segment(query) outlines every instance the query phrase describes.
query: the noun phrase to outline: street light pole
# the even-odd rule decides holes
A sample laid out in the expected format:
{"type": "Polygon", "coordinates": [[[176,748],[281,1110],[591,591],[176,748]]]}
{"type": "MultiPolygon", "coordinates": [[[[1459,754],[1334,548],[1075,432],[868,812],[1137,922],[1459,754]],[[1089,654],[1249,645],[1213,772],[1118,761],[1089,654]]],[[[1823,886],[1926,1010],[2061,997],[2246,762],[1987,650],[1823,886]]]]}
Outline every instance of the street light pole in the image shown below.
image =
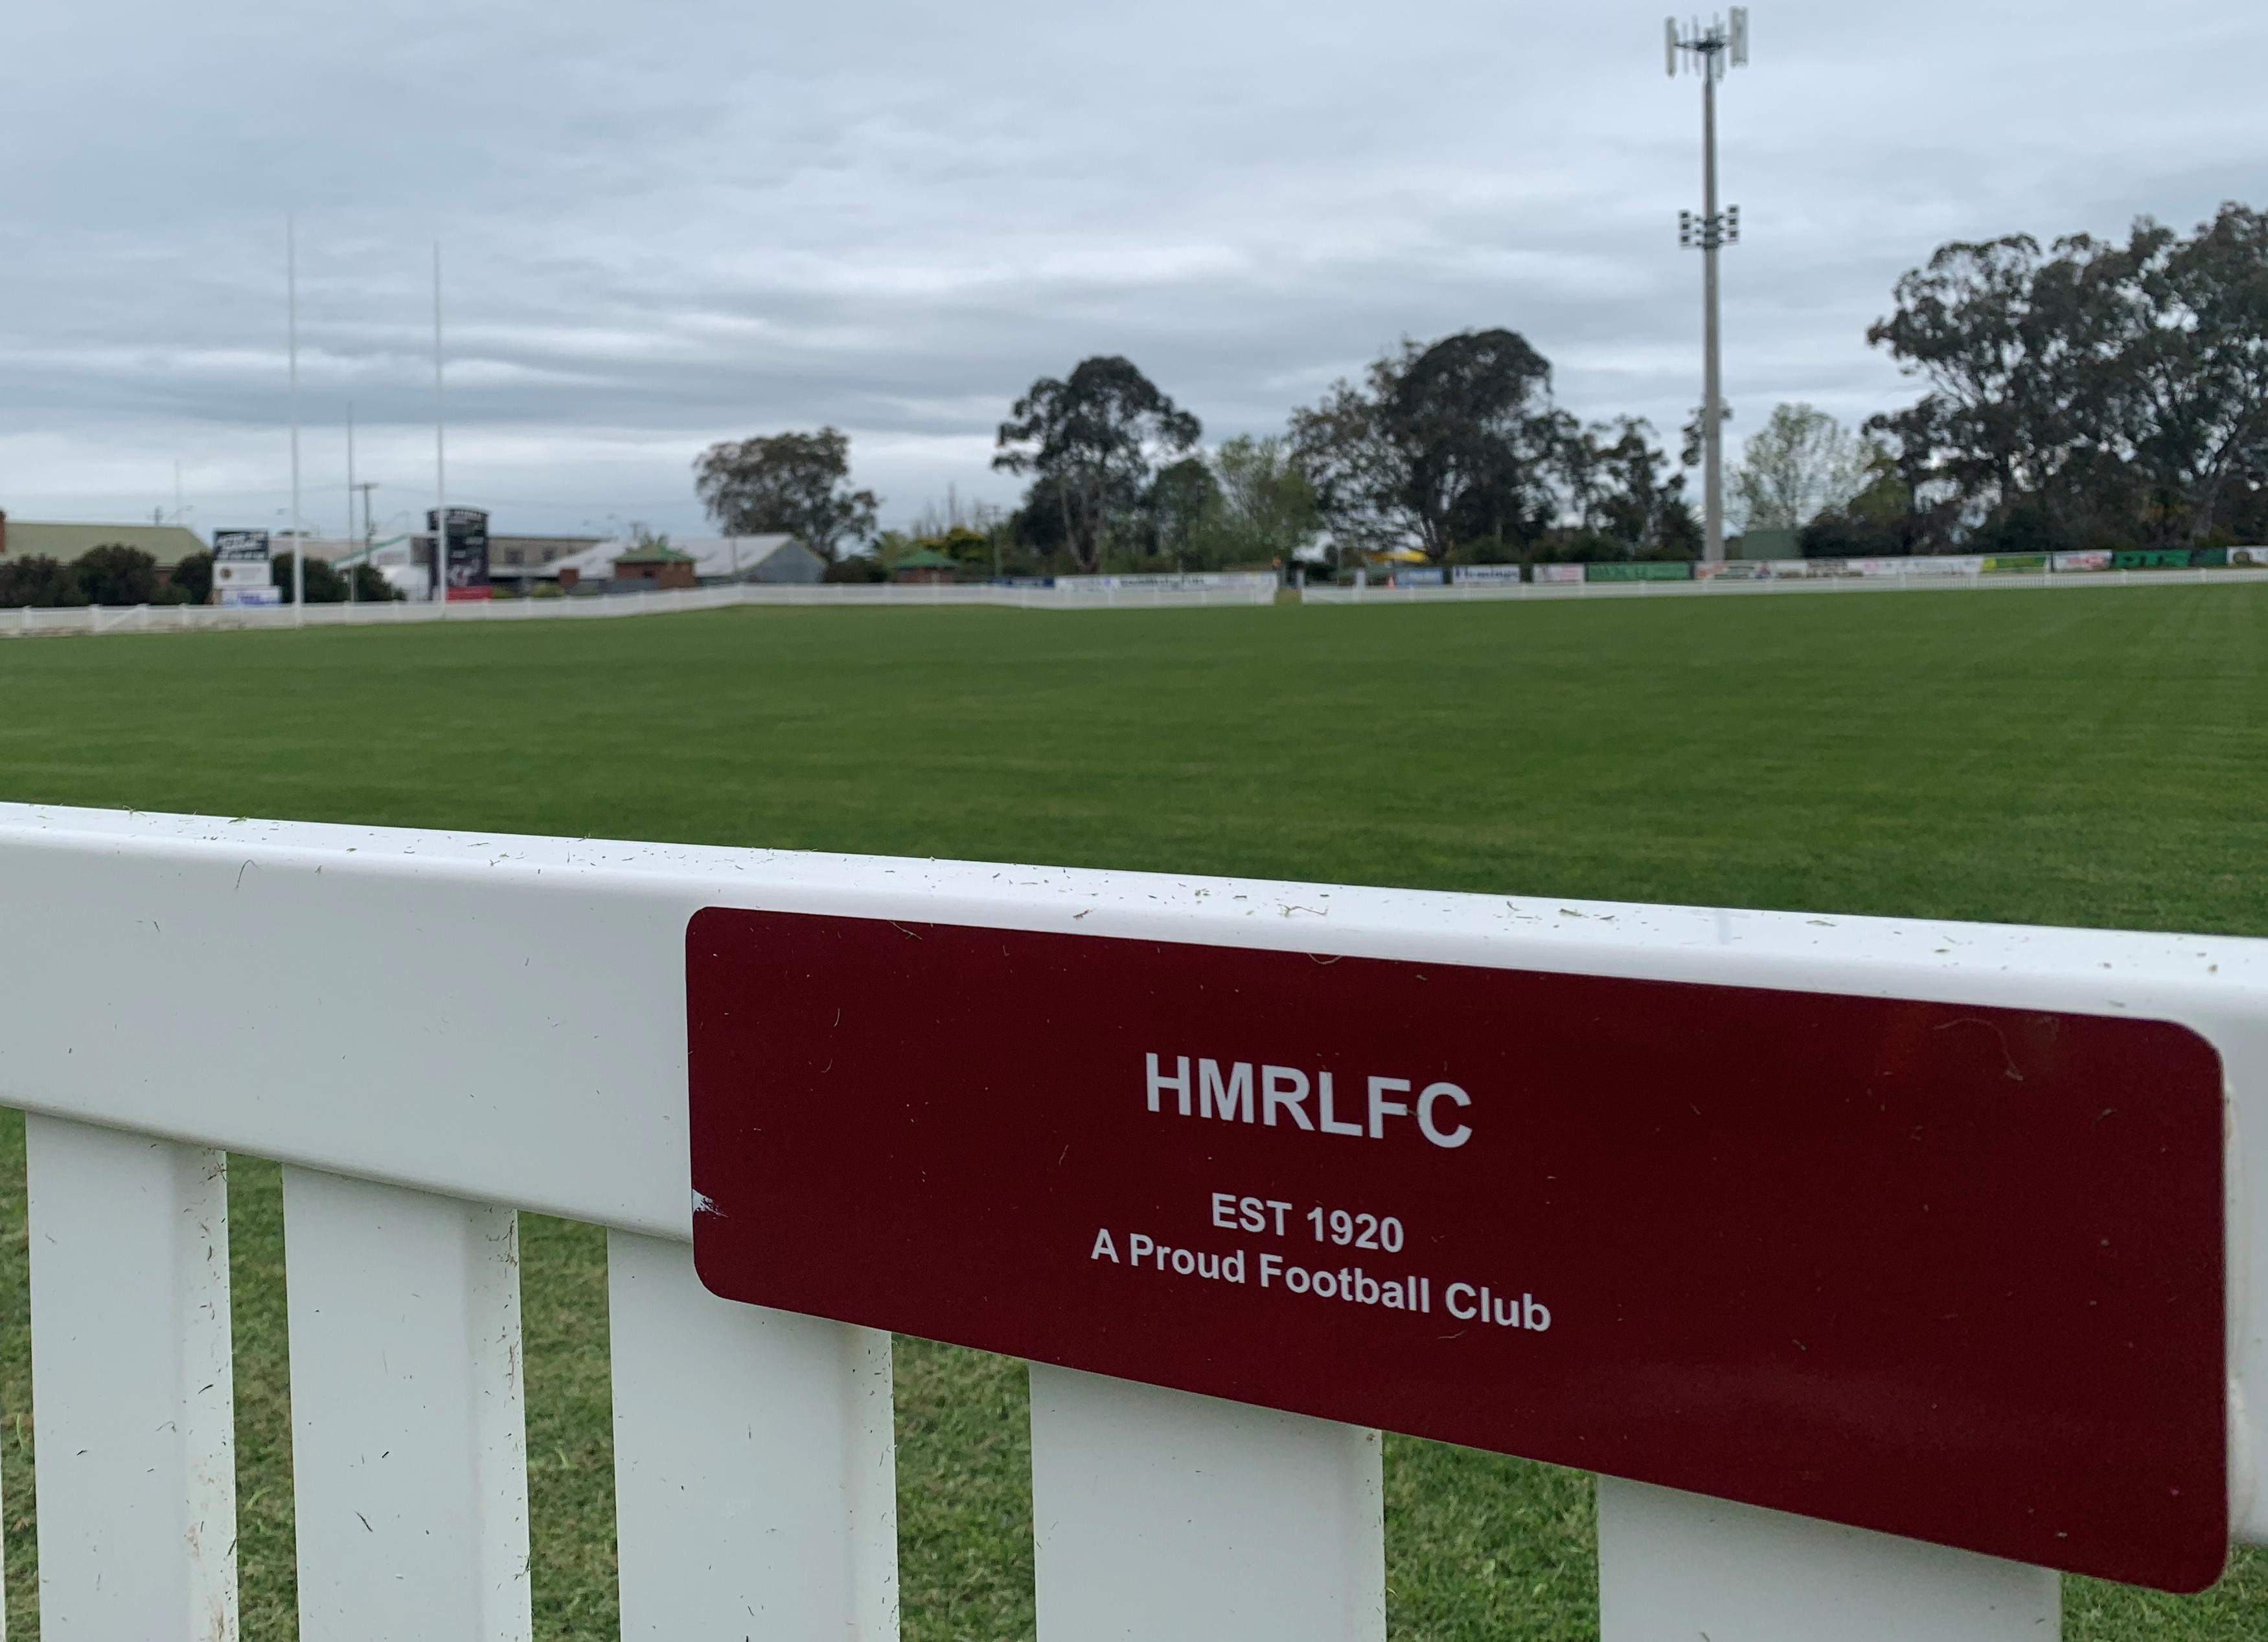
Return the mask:
{"type": "Polygon", "coordinates": [[[1749,35],[1747,9],[1734,7],[1728,23],[1719,19],[1705,27],[1696,20],[1683,30],[1674,18],[1666,20],[1666,67],[1673,78],[1683,61],[1690,63],[1703,78],[1704,211],[1697,223],[1690,212],[1681,212],[1681,244],[1702,248],[1705,266],[1704,384],[1700,433],[1704,462],[1704,560],[1712,563],[1724,559],[1722,455],[1722,403],[1719,253],[1722,246],[1739,242],[1739,207],[1719,210],[1716,153],[1716,85],[1728,67],[1747,64],[1749,35]]]}

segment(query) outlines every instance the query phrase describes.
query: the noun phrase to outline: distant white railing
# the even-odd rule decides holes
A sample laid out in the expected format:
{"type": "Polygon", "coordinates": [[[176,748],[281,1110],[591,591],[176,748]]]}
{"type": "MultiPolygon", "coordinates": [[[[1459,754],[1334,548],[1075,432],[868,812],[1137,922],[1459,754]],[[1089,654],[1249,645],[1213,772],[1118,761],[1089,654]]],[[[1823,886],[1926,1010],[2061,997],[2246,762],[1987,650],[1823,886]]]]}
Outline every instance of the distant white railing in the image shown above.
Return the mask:
{"type": "Polygon", "coordinates": [[[1273,586],[1174,588],[1017,587],[986,584],[821,583],[804,585],[747,583],[712,587],[549,598],[508,598],[438,603],[429,601],[241,607],[177,605],[0,609],[0,637],[43,635],[376,625],[438,622],[511,623],[531,620],[610,618],[751,605],[856,607],[998,606],[1046,610],[1145,609],[1267,604],[1275,597],[1273,586]]]}
{"type": "Polygon", "coordinates": [[[1693,581],[1609,581],[1553,582],[1487,581],[1414,587],[1307,587],[1301,596],[1307,602],[1324,603],[1413,603],[1765,595],[1917,590],[2004,591],[2235,583],[2268,581],[2268,568],[2197,568],[2136,571],[2122,570],[2044,573],[2009,572],[1947,573],[1924,570],[1889,575],[1792,577],[1740,579],[1721,576],[1693,581]]]}
{"type": "MultiPolygon", "coordinates": [[[[892,1638],[897,1622],[889,1341],[873,1330],[725,1302],[703,1291],[690,1263],[685,943],[696,911],[725,906],[2035,1008],[2126,1011],[2186,1023],[2221,1050],[2237,1108],[2231,1201],[2268,1178],[2268,942],[1600,904],[786,853],[0,806],[0,1100],[26,1109],[41,1620],[48,1635],[230,1639],[237,1631],[225,1153],[283,1160],[300,1630],[311,1642],[438,1637],[521,1642],[531,1634],[515,1214],[525,1208],[608,1227],[619,1583],[623,1637],[892,1638]]],[[[1383,1515],[1374,1433],[1052,1368],[1034,1372],[1032,1415],[1041,1642],[1205,1638],[1255,1642],[1381,1642],[1383,1515]]],[[[1604,1642],[1677,1635],[2052,1638],[2058,1581],[2039,1569],[1624,1483],[1601,1483],[1604,1642]]],[[[2240,1410],[2268,1406],[2268,1262],[2255,1236],[2249,1287],[2231,1293],[2232,1444],[2239,1535],[2268,1539],[2268,1501],[2250,1491],[2268,1450],[2240,1410]]]]}
{"type": "MultiPolygon", "coordinates": [[[[1267,583],[1189,588],[863,583],[749,584],[555,598],[511,598],[454,603],[401,602],[226,608],[183,605],[0,609],[0,637],[374,625],[440,622],[510,623],[531,620],[609,618],[744,606],[887,607],[980,606],[1055,610],[1268,605],[1277,590],[1267,583]]],[[[2268,581],[2268,568],[2043,573],[2007,573],[1762,580],[1717,578],[1696,581],[1491,582],[1414,588],[1307,586],[1299,595],[1307,603],[1333,604],[1587,600],[1904,590],[2006,590],[2235,583],[2268,581]]]]}

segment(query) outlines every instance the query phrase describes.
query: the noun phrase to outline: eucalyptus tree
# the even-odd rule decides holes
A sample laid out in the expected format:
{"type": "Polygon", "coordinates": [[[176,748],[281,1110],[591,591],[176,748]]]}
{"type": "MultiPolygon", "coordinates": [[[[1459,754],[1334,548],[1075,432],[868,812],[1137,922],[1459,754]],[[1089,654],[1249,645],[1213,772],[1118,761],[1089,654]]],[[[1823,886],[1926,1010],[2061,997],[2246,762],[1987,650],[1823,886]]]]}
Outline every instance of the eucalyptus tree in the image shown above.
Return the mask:
{"type": "Polygon", "coordinates": [[[830,425],[812,433],[790,432],[711,445],[695,462],[697,494],[719,530],[733,536],[788,532],[828,561],[835,559],[844,539],[873,535],[880,500],[872,491],[850,488],[849,436],[830,425]]]}
{"type": "Polygon", "coordinates": [[[1042,378],[1012,406],[1010,419],[998,426],[993,468],[1035,477],[1031,503],[1044,495],[1059,514],[1060,537],[1082,571],[1098,569],[1105,548],[1138,519],[1158,457],[1181,455],[1195,447],[1203,432],[1197,418],[1182,410],[1130,360],[1121,356],[1097,356],[1081,361],[1065,379],[1042,378]]]}

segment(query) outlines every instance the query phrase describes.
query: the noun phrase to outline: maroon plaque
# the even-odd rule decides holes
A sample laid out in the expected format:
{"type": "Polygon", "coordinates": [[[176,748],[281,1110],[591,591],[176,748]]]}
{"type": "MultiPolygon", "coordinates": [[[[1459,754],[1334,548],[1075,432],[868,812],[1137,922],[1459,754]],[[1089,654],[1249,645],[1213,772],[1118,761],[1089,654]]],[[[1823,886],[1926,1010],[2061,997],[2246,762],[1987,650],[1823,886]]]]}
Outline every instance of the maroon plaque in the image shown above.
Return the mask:
{"type": "Polygon", "coordinates": [[[709,909],[688,930],[691,1146],[698,1271],[718,1295],[1165,1386],[1491,1449],[2117,1579],[2191,1591],[2220,1576],[2227,1529],[2221,1071],[2214,1050],[2189,1029],[2155,1021],[812,915],[709,909]]]}

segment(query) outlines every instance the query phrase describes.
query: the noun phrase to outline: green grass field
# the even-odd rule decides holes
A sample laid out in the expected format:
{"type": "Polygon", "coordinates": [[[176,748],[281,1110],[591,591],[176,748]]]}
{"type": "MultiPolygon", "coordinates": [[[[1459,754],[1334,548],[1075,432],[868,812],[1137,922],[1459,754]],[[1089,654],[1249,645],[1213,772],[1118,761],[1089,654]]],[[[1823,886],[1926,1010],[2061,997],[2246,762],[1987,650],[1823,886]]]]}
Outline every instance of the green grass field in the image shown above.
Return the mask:
{"type": "MultiPolygon", "coordinates": [[[[1480,891],[2267,935],[2268,588],[2232,587],[1469,606],[1100,613],[755,610],[608,622],[0,643],[0,798],[148,809],[1303,877],[1480,891]]],[[[1389,1619],[1397,1642],[1578,1638],[1596,1632],[1587,1479],[1496,1457],[1395,1439],[1388,1447],[1389,1619]]],[[[898,1347],[902,1562],[909,1642],[998,1642],[1031,1633],[1029,1506],[1018,1365],[905,1340],[898,1347]]],[[[588,1228],[529,1219],[524,1259],[537,1629],[547,1638],[614,1634],[603,1240],[588,1228]]],[[[261,1642],[294,1634],[280,1196],[273,1168],[242,1158],[232,1168],[245,1634],[261,1642]]],[[[0,1430],[11,1634],[35,1636],[20,1123],[8,1123],[0,1176],[0,1430]]],[[[2066,1635],[2228,1642],[2268,1635],[2268,1557],[2243,1553],[2214,1593],[2182,1600],[2068,1582],[2066,1635]]]]}

